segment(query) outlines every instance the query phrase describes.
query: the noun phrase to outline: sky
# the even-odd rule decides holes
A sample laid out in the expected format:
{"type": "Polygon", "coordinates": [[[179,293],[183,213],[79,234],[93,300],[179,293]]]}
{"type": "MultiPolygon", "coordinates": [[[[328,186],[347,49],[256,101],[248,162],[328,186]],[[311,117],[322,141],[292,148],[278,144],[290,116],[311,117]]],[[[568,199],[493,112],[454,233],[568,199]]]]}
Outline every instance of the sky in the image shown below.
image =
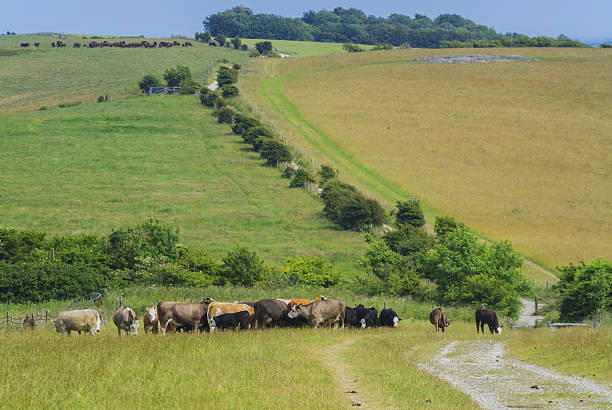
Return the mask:
{"type": "Polygon", "coordinates": [[[9,31],[19,33],[54,32],[78,34],[141,35],[148,37],[164,37],[181,34],[193,36],[195,32],[204,31],[202,22],[205,17],[238,5],[249,7],[256,13],[268,13],[291,17],[301,17],[304,11],[325,9],[330,10],[338,6],[346,8],[353,7],[363,10],[367,14],[386,18],[393,13],[412,16],[417,13],[426,15],[432,19],[441,14],[458,14],[475,22],[490,27],[501,33],[516,32],[533,36],[543,35],[553,37],[564,34],[573,39],[612,38],[612,0],[513,0],[509,1],[487,0],[386,0],[318,1],[298,2],[283,0],[244,0],[236,2],[217,2],[201,0],[106,0],[101,2],[86,0],[0,0],[0,34],[9,31]]]}

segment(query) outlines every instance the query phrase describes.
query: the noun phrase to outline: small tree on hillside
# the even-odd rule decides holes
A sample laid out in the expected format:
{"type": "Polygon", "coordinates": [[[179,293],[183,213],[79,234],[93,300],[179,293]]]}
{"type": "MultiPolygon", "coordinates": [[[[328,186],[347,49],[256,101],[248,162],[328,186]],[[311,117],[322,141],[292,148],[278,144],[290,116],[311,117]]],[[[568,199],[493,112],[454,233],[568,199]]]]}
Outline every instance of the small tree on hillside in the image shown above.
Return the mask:
{"type": "Polygon", "coordinates": [[[145,75],[139,83],[139,88],[141,89],[143,93],[147,93],[151,87],[161,87],[162,83],[160,79],[153,75],[145,75]]]}
{"type": "Polygon", "coordinates": [[[178,65],[174,68],[171,68],[166,70],[164,77],[169,87],[179,87],[184,80],[189,80],[192,78],[192,74],[190,68],[184,65],[178,65]]]}
{"type": "Polygon", "coordinates": [[[235,50],[236,48],[236,50],[240,49],[241,43],[241,39],[237,36],[233,38],[232,37],[231,42],[235,50]]]}
{"type": "Polygon", "coordinates": [[[208,31],[204,33],[202,37],[203,41],[207,43],[211,41],[212,40],[212,36],[210,32],[209,33],[208,31]]]}
{"type": "Polygon", "coordinates": [[[272,43],[269,41],[262,41],[264,42],[259,42],[255,44],[255,46],[257,50],[260,54],[264,55],[273,50],[272,43]]]}
{"type": "Polygon", "coordinates": [[[224,34],[218,34],[214,39],[219,45],[219,46],[223,47],[226,44],[227,40],[224,34]]]}
{"type": "Polygon", "coordinates": [[[237,82],[238,75],[238,71],[232,68],[222,66],[218,69],[217,80],[220,87],[223,87],[224,85],[233,84],[237,82]]]}
{"type": "Polygon", "coordinates": [[[265,278],[269,271],[269,267],[264,262],[255,252],[251,252],[244,248],[238,248],[230,251],[222,258],[223,264],[221,268],[221,280],[223,285],[245,286],[250,287],[254,285],[259,281],[265,278]]]}
{"type": "Polygon", "coordinates": [[[417,198],[413,198],[407,201],[398,201],[396,205],[397,209],[396,218],[396,222],[398,226],[409,224],[416,227],[422,227],[425,223],[424,216],[421,208],[419,200],[417,198]]]}

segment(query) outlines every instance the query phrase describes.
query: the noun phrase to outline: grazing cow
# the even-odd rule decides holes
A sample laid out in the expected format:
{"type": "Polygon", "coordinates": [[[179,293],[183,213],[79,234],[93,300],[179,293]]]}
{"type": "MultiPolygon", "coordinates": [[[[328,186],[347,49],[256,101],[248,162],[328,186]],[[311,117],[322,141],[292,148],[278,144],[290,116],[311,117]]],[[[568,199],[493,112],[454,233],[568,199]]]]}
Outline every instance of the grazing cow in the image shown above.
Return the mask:
{"type": "Polygon", "coordinates": [[[100,330],[101,320],[99,312],[93,309],[82,309],[78,310],[62,311],[54,321],[57,332],[64,333],[71,335],[71,331],[77,331],[79,332],[84,331],[93,336],[100,330]]]}
{"type": "Polygon", "coordinates": [[[376,327],[377,323],[378,314],[377,310],[373,307],[369,308],[365,308],[361,303],[355,309],[357,315],[356,319],[359,325],[358,326],[362,328],[371,327],[376,327]]]}
{"type": "Polygon", "coordinates": [[[118,309],[114,312],[113,321],[117,328],[118,335],[121,335],[121,330],[123,330],[126,335],[131,334],[135,335],[139,332],[137,332],[139,324],[138,319],[134,310],[128,307],[124,306],[121,299],[118,309]]]}
{"type": "Polygon", "coordinates": [[[29,43],[21,43],[21,48],[25,48],[29,47],[29,43]]]}
{"type": "Polygon", "coordinates": [[[184,328],[186,330],[207,330],[208,324],[206,318],[209,305],[215,301],[209,298],[199,302],[194,303],[184,302],[159,302],[157,305],[158,323],[163,334],[165,334],[170,324],[173,323],[184,328]]]}
{"type": "Polygon", "coordinates": [[[240,312],[222,314],[215,317],[211,319],[211,329],[216,328],[221,330],[226,329],[230,329],[235,330],[239,326],[241,330],[248,330],[250,326],[251,317],[248,311],[238,311],[240,312]]]}
{"type": "Polygon", "coordinates": [[[73,44],[73,48],[80,48],[81,46],[81,44],[77,42],[76,42],[74,43],[73,44]]]}
{"type": "Polygon", "coordinates": [[[254,308],[256,327],[263,329],[270,327],[281,326],[283,322],[283,313],[288,310],[289,310],[288,305],[285,301],[276,299],[264,299],[255,303],[254,308]]]}
{"type": "Polygon", "coordinates": [[[345,312],[345,325],[351,327],[360,327],[361,325],[358,320],[357,317],[357,308],[346,307],[345,312]]]}
{"type": "Polygon", "coordinates": [[[389,308],[384,308],[380,313],[377,324],[378,326],[397,327],[400,320],[402,320],[393,309],[389,308]]]}
{"type": "Polygon", "coordinates": [[[430,322],[435,326],[437,333],[441,329],[443,333],[446,327],[450,326],[451,321],[446,315],[442,308],[435,308],[430,312],[429,317],[430,322]]]}
{"type": "Polygon", "coordinates": [[[217,316],[228,313],[234,313],[242,311],[248,311],[251,318],[251,327],[254,327],[255,323],[254,316],[254,308],[245,304],[233,303],[211,302],[208,308],[207,313],[208,324],[211,333],[214,332],[215,322],[211,319],[213,319],[217,316]]]}
{"type": "Polygon", "coordinates": [[[290,310],[286,310],[288,311],[283,312],[282,324],[284,327],[295,328],[299,328],[304,327],[308,325],[308,322],[306,318],[302,316],[298,316],[294,318],[289,317],[289,314],[290,310]]]}
{"type": "Polygon", "coordinates": [[[476,310],[475,315],[477,333],[479,333],[479,329],[484,335],[484,325],[487,324],[489,328],[491,334],[495,333],[502,334],[502,327],[500,326],[498,318],[496,312],[490,309],[483,307],[481,307],[476,310]]]}
{"type": "Polygon", "coordinates": [[[37,49],[40,45],[40,43],[39,42],[35,42],[34,45],[37,49]]]}
{"type": "Polygon", "coordinates": [[[343,300],[328,299],[316,301],[304,306],[297,305],[292,308],[287,315],[291,318],[295,318],[299,316],[306,318],[310,326],[316,329],[320,325],[330,323],[337,327],[345,328],[344,327],[346,308],[346,304],[343,300]]]}

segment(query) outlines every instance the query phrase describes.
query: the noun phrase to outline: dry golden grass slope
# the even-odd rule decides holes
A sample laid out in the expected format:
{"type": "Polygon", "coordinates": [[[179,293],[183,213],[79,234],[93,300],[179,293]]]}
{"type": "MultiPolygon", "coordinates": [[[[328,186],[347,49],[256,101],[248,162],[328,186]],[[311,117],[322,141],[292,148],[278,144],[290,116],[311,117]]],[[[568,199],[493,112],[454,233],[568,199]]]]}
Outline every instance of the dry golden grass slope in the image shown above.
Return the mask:
{"type": "Polygon", "coordinates": [[[366,190],[392,203],[403,193],[416,193],[437,213],[455,217],[490,239],[510,239],[523,254],[551,267],[577,260],[590,260],[597,257],[612,259],[612,51],[603,49],[515,49],[463,50],[399,50],[261,62],[260,77],[250,74],[244,83],[246,95],[290,137],[321,161],[332,161],[366,190]],[[516,54],[544,59],[537,62],[487,63],[458,65],[430,64],[409,61],[418,56],[460,54],[516,54]]]}

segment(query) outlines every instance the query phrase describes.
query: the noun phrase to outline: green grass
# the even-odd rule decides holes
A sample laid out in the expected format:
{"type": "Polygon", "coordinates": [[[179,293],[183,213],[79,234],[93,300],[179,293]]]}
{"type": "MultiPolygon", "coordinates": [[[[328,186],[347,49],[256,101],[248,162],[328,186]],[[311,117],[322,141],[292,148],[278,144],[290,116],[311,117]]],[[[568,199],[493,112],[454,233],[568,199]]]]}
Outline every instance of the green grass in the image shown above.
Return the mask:
{"type": "Polygon", "coordinates": [[[280,170],[263,165],[257,154],[248,150],[226,125],[219,125],[208,110],[193,96],[135,97],[102,104],[89,104],[52,110],[6,115],[0,133],[4,148],[0,152],[1,174],[0,212],[3,226],[46,231],[49,235],[93,232],[105,234],[120,226],[137,224],[151,216],[180,227],[182,241],[189,245],[205,248],[218,258],[233,247],[243,246],[256,251],[269,263],[280,264],[289,256],[318,255],[328,258],[346,275],[353,275],[355,259],[365,251],[366,244],[361,234],[336,230],[321,216],[322,204],[302,189],[288,189],[289,181],[280,177],[280,170]]]}
{"type": "MultiPolygon", "coordinates": [[[[327,43],[303,41],[277,40],[270,40],[274,48],[278,48],[278,53],[286,54],[292,57],[301,57],[334,54],[345,54],[346,52],[343,48],[343,43],[327,43]]],[[[242,43],[248,45],[250,49],[255,49],[256,42],[267,41],[262,39],[242,39],[242,43]]],[[[363,48],[368,49],[374,46],[362,45],[363,48]]]]}
{"type": "MultiPolygon", "coordinates": [[[[121,96],[138,93],[138,82],[145,74],[153,74],[163,80],[164,71],[179,64],[190,66],[195,80],[201,80],[210,64],[218,60],[226,59],[231,62],[242,62],[248,59],[248,53],[227,48],[212,47],[192,40],[193,47],[174,47],[167,49],[155,48],[151,49],[137,48],[132,49],[110,48],[72,48],[74,42],[87,43],[91,41],[114,41],[139,42],[144,39],[153,42],[161,39],[128,38],[122,37],[99,39],[84,39],[80,36],[71,36],[62,40],[68,45],[64,48],[51,48],[50,43],[57,40],[57,36],[4,36],[0,37],[0,80],[2,84],[0,91],[0,114],[37,109],[42,106],[54,107],[60,104],[77,102],[95,102],[100,95],[108,95],[115,99],[121,96]],[[19,44],[26,41],[42,43],[39,48],[22,52],[19,48],[19,44]]],[[[182,43],[186,39],[176,39],[182,43]]]]}

